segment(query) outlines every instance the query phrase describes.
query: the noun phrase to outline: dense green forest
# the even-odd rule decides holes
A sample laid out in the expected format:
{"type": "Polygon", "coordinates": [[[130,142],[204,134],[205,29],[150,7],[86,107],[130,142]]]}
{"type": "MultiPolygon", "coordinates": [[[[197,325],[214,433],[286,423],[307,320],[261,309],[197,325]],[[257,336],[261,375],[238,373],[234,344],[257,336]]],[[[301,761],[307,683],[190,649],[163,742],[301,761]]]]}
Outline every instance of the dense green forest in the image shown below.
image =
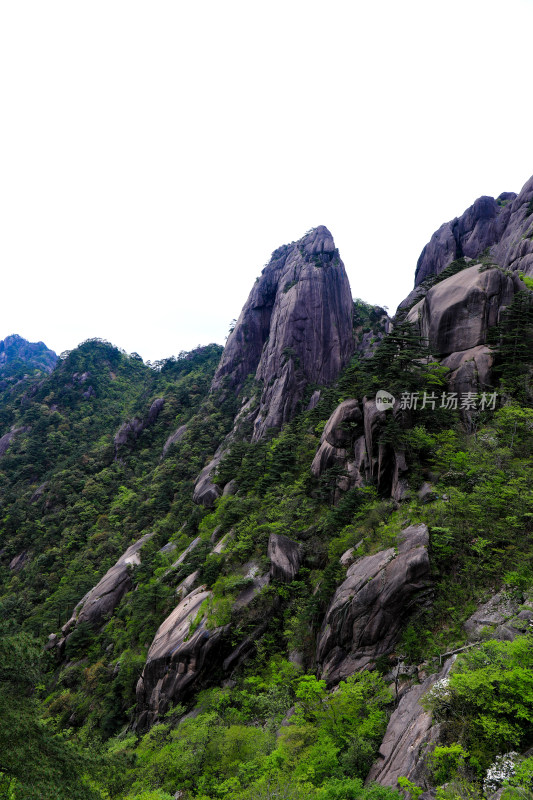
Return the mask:
{"type": "MultiPolygon", "coordinates": [[[[371,483],[339,493],[343,467],[337,463],[317,478],[309,471],[326,422],[341,401],[373,395],[383,386],[393,393],[443,391],[447,376],[412,326],[401,321],[383,338],[378,315],[359,300],[355,307],[356,330],[377,336],[372,359],[356,353],[334,386],[322,389],[318,405],[306,411],[307,401],[289,424],[252,444],[245,430],[233,441],[217,468],[219,485],[234,481],[239,491],[224,494],[210,510],[191,502],[195,478],[231,429],[237,409],[258,389],[251,379],[238,396],[208,392],[222,349],[214,344],[150,366],[101,340],[89,340],[62,357],[51,375],[35,374],[5,388],[0,405],[0,431],[19,430],[0,462],[0,798],[15,800],[103,799],[112,800],[247,800],[269,798],[312,800],[397,800],[401,788],[415,800],[423,790],[405,779],[397,789],[364,783],[397,702],[390,670],[400,662],[436,672],[444,655],[467,645],[463,623],[483,601],[502,589],[519,609],[533,597],[533,395],[531,384],[533,341],[533,291],[520,291],[492,333],[498,403],[495,409],[476,410],[466,417],[451,409],[417,409],[389,416],[379,441],[406,453],[409,488],[399,503],[371,483]],[[331,688],[317,676],[314,661],[316,638],[332,595],[347,572],[339,557],[351,547],[360,557],[396,546],[401,529],[424,522],[430,531],[431,603],[415,608],[394,652],[331,688]],[[225,681],[210,680],[148,730],[137,730],[135,689],[156,630],[176,605],[176,586],[195,570],[212,594],[202,609],[209,628],[230,625],[236,643],[257,629],[258,620],[266,621],[249,657],[225,681]],[[79,624],[67,640],[63,655],[45,644],[69,619],[75,606],[133,542],[148,533],[154,534],[142,550],[142,563],[132,569],[132,588],[101,627],[79,624]],[[268,570],[267,547],[271,533],[284,534],[302,545],[302,566],[292,583],[270,582],[243,608],[234,601],[251,582],[243,564],[268,570]],[[216,554],[210,543],[228,533],[226,549],[216,554]],[[198,536],[201,542],[175,567],[176,559],[198,536]],[[182,434],[169,445],[169,436],[183,426],[182,434]],[[418,491],[429,481],[431,495],[418,491]]],[[[440,800],[490,796],[490,774],[505,771],[506,753],[526,754],[533,745],[533,634],[526,632],[511,641],[494,641],[488,628],[484,642],[459,654],[450,675],[422,701],[442,725],[442,740],[430,757],[431,776],[440,800]]],[[[533,759],[517,757],[503,798],[532,797],[533,759]]]]}

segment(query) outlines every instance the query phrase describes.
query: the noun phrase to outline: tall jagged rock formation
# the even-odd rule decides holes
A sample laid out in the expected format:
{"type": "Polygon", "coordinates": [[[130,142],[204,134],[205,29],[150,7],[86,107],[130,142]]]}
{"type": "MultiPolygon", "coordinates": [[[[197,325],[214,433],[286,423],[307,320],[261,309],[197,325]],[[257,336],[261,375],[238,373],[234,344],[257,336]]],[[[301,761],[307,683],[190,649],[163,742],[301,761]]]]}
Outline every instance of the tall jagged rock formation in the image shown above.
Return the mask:
{"type": "Polygon", "coordinates": [[[500,321],[502,312],[512,301],[515,293],[525,288],[520,275],[533,275],[533,176],[518,194],[507,192],[496,198],[482,196],[459,217],[441,226],[433,235],[419,257],[415,277],[415,287],[398,308],[398,315],[418,325],[432,352],[450,372],[448,382],[450,389],[457,392],[481,391],[491,388],[492,353],[487,345],[489,329],[500,321]],[[440,275],[450,265],[452,274],[440,275]]]}
{"type": "Polygon", "coordinates": [[[439,274],[454,260],[464,257],[476,259],[488,248],[496,263],[503,268],[522,271],[526,274],[533,275],[533,177],[528,180],[518,195],[511,192],[502,193],[497,199],[486,196],[480,197],[459,217],[442,225],[433,235],[422,251],[418,261],[415,276],[415,286],[419,285],[430,276],[439,274]]]}
{"type": "Polygon", "coordinates": [[[334,381],[353,353],[353,311],[351,291],[347,275],[331,234],[325,226],[318,226],[297,242],[283,246],[276,250],[254,286],[229,339],[211,386],[217,390],[225,385],[237,393],[250,373],[263,385],[259,408],[254,423],[254,439],[260,438],[267,429],[280,426],[293,416],[308,384],[329,384],[334,381]]]}
{"type": "MultiPolygon", "coordinates": [[[[354,352],[353,318],[353,304],[350,286],[344,266],[331,234],[325,226],[318,226],[297,242],[278,248],[256,282],[229,338],[212,383],[212,390],[239,392],[250,374],[260,383],[261,392],[258,404],[249,403],[235,423],[239,424],[245,419],[253,428],[252,440],[259,440],[268,429],[280,427],[292,418],[299,408],[307,386],[332,384],[354,352]]],[[[235,429],[199,477],[194,494],[195,501],[210,505],[221,491],[210,480],[228,442],[235,434],[235,429]]]]}

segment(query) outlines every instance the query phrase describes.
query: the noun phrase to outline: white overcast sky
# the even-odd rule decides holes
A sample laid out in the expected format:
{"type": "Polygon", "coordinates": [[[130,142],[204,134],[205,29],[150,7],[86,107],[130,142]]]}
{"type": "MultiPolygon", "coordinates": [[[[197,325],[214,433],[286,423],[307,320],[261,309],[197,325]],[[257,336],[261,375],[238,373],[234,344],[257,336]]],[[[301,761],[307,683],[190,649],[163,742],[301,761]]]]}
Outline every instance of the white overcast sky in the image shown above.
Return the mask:
{"type": "Polygon", "coordinates": [[[411,290],[417,256],[435,229],[464,210],[479,195],[519,190],[532,173],[532,70],[533,0],[398,0],[256,1],[76,0],[0,1],[0,218],[1,300],[0,339],[13,332],[61,351],[96,335],[152,360],[213,341],[222,343],[232,318],[237,317],[256,276],[276,246],[299,238],[310,228],[323,223],[331,229],[347,269],[354,296],[393,308],[411,290]]]}

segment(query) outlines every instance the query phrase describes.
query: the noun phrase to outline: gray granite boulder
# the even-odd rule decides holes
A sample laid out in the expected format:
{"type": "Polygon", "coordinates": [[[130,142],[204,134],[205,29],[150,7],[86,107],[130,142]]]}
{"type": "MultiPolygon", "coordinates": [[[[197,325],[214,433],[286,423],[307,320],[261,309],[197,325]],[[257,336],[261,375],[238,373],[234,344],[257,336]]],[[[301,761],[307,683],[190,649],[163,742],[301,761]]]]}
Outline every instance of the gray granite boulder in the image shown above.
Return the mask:
{"type": "Polygon", "coordinates": [[[398,548],[391,548],[359,559],[349,567],[344,581],[337,589],[327,611],[317,642],[317,661],[321,675],[330,684],[334,684],[372,663],[378,657],[391,651],[412,611],[428,598],[430,586],[430,570],[427,548],[429,539],[427,526],[421,524],[411,526],[400,533],[398,548]]]}
{"type": "Polygon", "coordinates": [[[164,458],[172,445],[182,439],[187,429],[187,425],[183,424],[176,429],[167,439],[163,447],[161,458],[164,458]]]}
{"type": "MultiPolygon", "coordinates": [[[[188,593],[160,626],[150,647],[144,668],[136,689],[138,707],[135,726],[140,731],[150,726],[175,703],[185,701],[195,689],[212,681],[215,674],[228,673],[237,666],[253,646],[254,633],[247,637],[235,648],[231,635],[231,625],[212,627],[208,625],[207,611],[201,607],[212,595],[204,586],[199,586],[188,593]]],[[[242,609],[250,604],[254,598],[268,582],[269,575],[252,577],[251,583],[235,598],[234,609],[242,609]]]]}
{"type": "Polygon", "coordinates": [[[453,656],[444,665],[441,671],[428,677],[420,684],[414,686],[403,695],[397,707],[390,718],[384,738],[380,746],[378,759],[373,765],[367,778],[367,783],[376,782],[381,785],[397,788],[397,779],[403,775],[418,785],[424,785],[426,773],[424,757],[439,740],[440,726],[433,723],[431,714],[420,705],[420,700],[427,694],[437,681],[445,679],[449,673],[454,661],[453,656]]]}
{"type": "Polygon", "coordinates": [[[421,334],[428,341],[431,352],[438,356],[443,357],[456,352],[462,352],[485,344],[489,328],[498,322],[503,308],[510,304],[516,291],[520,288],[520,282],[517,276],[508,275],[498,268],[494,268],[480,271],[480,266],[476,264],[461,271],[432,287],[423,299],[411,309],[407,316],[408,321],[419,326],[421,334]]]}
{"type": "Polygon", "coordinates": [[[4,456],[14,438],[19,434],[30,429],[26,426],[21,426],[19,427],[13,426],[10,431],[3,435],[0,439],[0,457],[4,456]]]}
{"type": "Polygon", "coordinates": [[[123,449],[132,446],[145,428],[152,426],[156,421],[164,405],[164,398],[156,398],[152,403],[145,417],[143,418],[135,417],[123,423],[115,435],[114,439],[115,459],[118,459],[123,449]]]}
{"type": "Polygon", "coordinates": [[[491,369],[493,362],[493,356],[491,350],[485,345],[478,345],[470,349],[453,353],[441,360],[441,364],[451,370],[447,377],[447,383],[450,391],[455,392],[460,396],[463,392],[482,391],[491,387],[491,369]]]}
{"type": "Polygon", "coordinates": [[[296,542],[285,536],[272,533],[269,538],[267,555],[271,562],[270,573],[271,578],[285,583],[289,583],[293,581],[297,574],[301,565],[302,553],[302,547],[296,542]]]}
{"type": "Polygon", "coordinates": [[[511,641],[517,636],[523,634],[529,630],[533,624],[533,601],[530,599],[521,604],[515,594],[501,590],[480,606],[468,619],[463,625],[471,643],[487,638],[511,641]]]}
{"type": "Polygon", "coordinates": [[[107,572],[93,588],[82,599],[76,606],[70,619],[62,628],[63,635],[68,636],[76,626],[83,622],[88,622],[92,627],[97,627],[103,623],[119,604],[123,596],[132,588],[131,569],[141,563],[141,550],[143,546],[154,534],[148,533],[129,547],[116,563],[107,572]]]}

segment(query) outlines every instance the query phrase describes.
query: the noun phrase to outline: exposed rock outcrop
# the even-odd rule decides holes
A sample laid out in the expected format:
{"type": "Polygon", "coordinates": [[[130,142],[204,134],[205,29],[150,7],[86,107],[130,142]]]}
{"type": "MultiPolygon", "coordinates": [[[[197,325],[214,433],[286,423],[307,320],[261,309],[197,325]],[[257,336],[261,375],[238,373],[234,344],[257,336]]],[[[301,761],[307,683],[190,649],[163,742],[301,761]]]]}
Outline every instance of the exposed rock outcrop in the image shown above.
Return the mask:
{"type": "Polygon", "coordinates": [[[193,501],[198,504],[201,504],[207,507],[211,507],[218,498],[222,495],[222,491],[221,487],[213,482],[215,472],[225,452],[225,446],[220,446],[211,460],[201,471],[196,480],[193,495],[193,501]]]}
{"type": "Polygon", "coordinates": [[[168,451],[173,444],[181,440],[183,437],[187,429],[187,425],[183,424],[176,429],[167,439],[163,447],[161,459],[165,457],[168,451]]]}
{"type": "Polygon", "coordinates": [[[149,650],[145,666],[137,684],[136,692],[140,713],[136,725],[141,729],[152,724],[156,717],[168,709],[171,700],[197,677],[198,672],[203,669],[207,655],[215,649],[221,637],[222,632],[219,628],[212,632],[207,630],[204,618],[191,635],[191,625],[203,602],[212,594],[201,585],[184,598],[159,628],[149,650]]]}
{"type": "Polygon", "coordinates": [[[481,605],[465,623],[464,628],[468,635],[469,641],[474,642],[488,637],[503,640],[511,641],[517,636],[525,633],[533,624],[533,600],[530,599],[521,604],[516,596],[502,590],[481,605]]]}
{"type": "Polygon", "coordinates": [[[301,545],[287,537],[282,535],[272,533],[269,538],[268,549],[267,555],[271,562],[270,573],[271,579],[286,583],[290,583],[296,576],[301,565],[302,551],[301,545]]]}
{"type": "Polygon", "coordinates": [[[228,341],[212,384],[214,390],[226,384],[237,392],[249,374],[254,373],[264,386],[255,433],[256,439],[270,427],[279,426],[293,415],[307,383],[327,384],[334,381],[353,352],[352,315],[352,300],[348,278],[330,232],[321,225],[296,242],[277,249],[254,286],[228,341]]]}
{"type": "Polygon", "coordinates": [[[447,377],[448,388],[459,395],[466,392],[485,389],[491,386],[491,369],[493,362],[493,357],[489,348],[483,344],[467,350],[453,353],[441,360],[441,364],[451,370],[447,377]]]}
{"type": "Polygon", "coordinates": [[[336,379],[354,351],[353,318],[353,303],[348,278],[330,232],[323,226],[318,226],[297,242],[278,248],[256,282],[233,330],[230,334],[218,368],[212,382],[212,390],[240,392],[248,375],[254,375],[262,387],[259,402],[251,400],[239,414],[233,430],[219,448],[213,459],[200,473],[194,490],[194,501],[209,506],[220,496],[222,488],[212,483],[213,472],[244,421],[253,427],[252,440],[259,440],[269,428],[281,427],[299,410],[308,384],[328,385],[336,379]]]}
{"type": "Polygon", "coordinates": [[[138,439],[143,430],[154,424],[158,417],[164,405],[164,398],[156,398],[152,403],[148,412],[145,418],[134,417],[121,425],[114,438],[115,459],[118,459],[123,448],[130,446],[138,439]]]}
{"type": "Polygon", "coordinates": [[[311,472],[317,478],[327,469],[337,463],[343,464],[349,461],[353,462],[355,467],[353,478],[354,484],[363,482],[360,471],[362,465],[361,458],[352,459],[349,451],[350,445],[354,438],[358,439],[363,436],[363,415],[359,402],[355,399],[349,399],[344,401],[337,407],[328,420],[325,427],[320,440],[320,445],[311,466],[311,472]],[[360,436],[355,436],[357,431],[360,436]]]}
{"type": "Polygon", "coordinates": [[[348,569],[345,581],[338,587],[328,609],[317,643],[317,659],[322,677],[330,684],[334,684],[370,664],[379,656],[390,652],[412,610],[428,597],[429,585],[428,530],[424,524],[411,526],[400,533],[398,549],[392,548],[359,559],[348,569]]]}
{"type": "Polygon", "coordinates": [[[431,352],[437,356],[443,357],[453,353],[463,352],[485,344],[489,328],[498,322],[502,309],[510,303],[521,284],[518,275],[510,276],[497,267],[480,271],[480,265],[476,264],[465,269],[437,284],[428,291],[425,297],[411,309],[406,320],[419,325],[422,336],[427,339],[431,352]]]}
{"type": "Polygon", "coordinates": [[[1,437],[0,438],[0,457],[4,456],[13,440],[18,434],[30,429],[26,426],[21,426],[19,427],[12,427],[12,429],[1,437]]]}
{"type": "Polygon", "coordinates": [[[55,352],[51,350],[42,342],[32,343],[17,334],[13,334],[0,341],[0,377],[9,373],[9,368],[17,364],[27,365],[28,369],[38,369],[46,373],[51,373],[57,363],[58,357],[55,352]]]}
{"type": "MultiPolygon", "coordinates": [[[[141,730],[149,726],[174,703],[179,702],[187,698],[191,692],[204,682],[209,682],[217,672],[228,673],[245,657],[253,645],[254,635],[247,637],[235,649],[232,645],[229,625],[211,628],[207,624],[207,616],[201,612],[202,603],[212,596],[205,586],[199,586],[184,597],[158,630],[149,650],[146,663],[136,689],[138,708],[136,727],[141,730]]],[[[245,608],[268,582],[269,575],[254,577],[249,585],[236,597],[234,609],[245,608]]]]}
{"type": "Polygon", "coordinates": [[[13,572],[17,573],[21,571],[28,562],[29,558],[28,552],[25,550],[18,554],[10,561],[9,565],[9,569],[13,572]]]}
{"type": "Polygon", "coordinates": [[[380,747],[378,760],[373,765],[367,778],[367,783],[374,782],[384,786],[397,787],[397,781],[400,776],[404,776],[418,785],[423,784],[426,770],[424,757],[431,745],[437,742],[440,734],[440,726],[433,723],[431,714],[420,705],[420,700],[433,686],[437,680],[445,679],[453,664],[453,656],[445,664],[441,671],[428,677],[420,684],[414,686],[404,694],[390,719],[384,738],[380,747]]]}
{"type": "Polygon", "coordinates": [[[431,276],[439,274],[453,261],[462,257],[478,258],[488,247],[498,266],[515,270],[520,270],[527,274],[533,274],[533,210],[531,203],[533,196],[533,176],[524,186],[518,196],[510,192],[504,193],[496,199],[486,196],[478,198],[471,207],[459,217],[442,225],[422,251],[417,264],[415,279],[415,287],[431,276]]]}
{"type": "Polygon", "coordinates": [[[131,567],[141,564],[141,550],[143,546],[154,534],[148,533],[129,547],[116,563],[82,599],[76,606],[70,619],[62,628],[63,635],[68,636],[76,626],[83,622],[87,622],[94,627],[99,627],[118,605],[124,595],[132,588],[131,567]]]}
{"type": "MultiPolygon", "coordinates": [[[[318,478],[329,468],[337,464],[344,466],[345,474],[338,479],[337,486],[340,492],[373,480],[382,494],[389,494],[394,500],[401,500],[407,492],[407,483],[405,477],[407,470],[404,453],[396,450],[388,443],[380,441],[380,433],[386,422],[386,412],[378,409],[375,401],[364,398],[361,404],[355,399],[344,400],[335,410],[330,417],[324,429],[318,449],[311,466],[311,473],[318,478]]],[[[392,413],[396,415],[401,412],[397,401],[392,413]]]]}

